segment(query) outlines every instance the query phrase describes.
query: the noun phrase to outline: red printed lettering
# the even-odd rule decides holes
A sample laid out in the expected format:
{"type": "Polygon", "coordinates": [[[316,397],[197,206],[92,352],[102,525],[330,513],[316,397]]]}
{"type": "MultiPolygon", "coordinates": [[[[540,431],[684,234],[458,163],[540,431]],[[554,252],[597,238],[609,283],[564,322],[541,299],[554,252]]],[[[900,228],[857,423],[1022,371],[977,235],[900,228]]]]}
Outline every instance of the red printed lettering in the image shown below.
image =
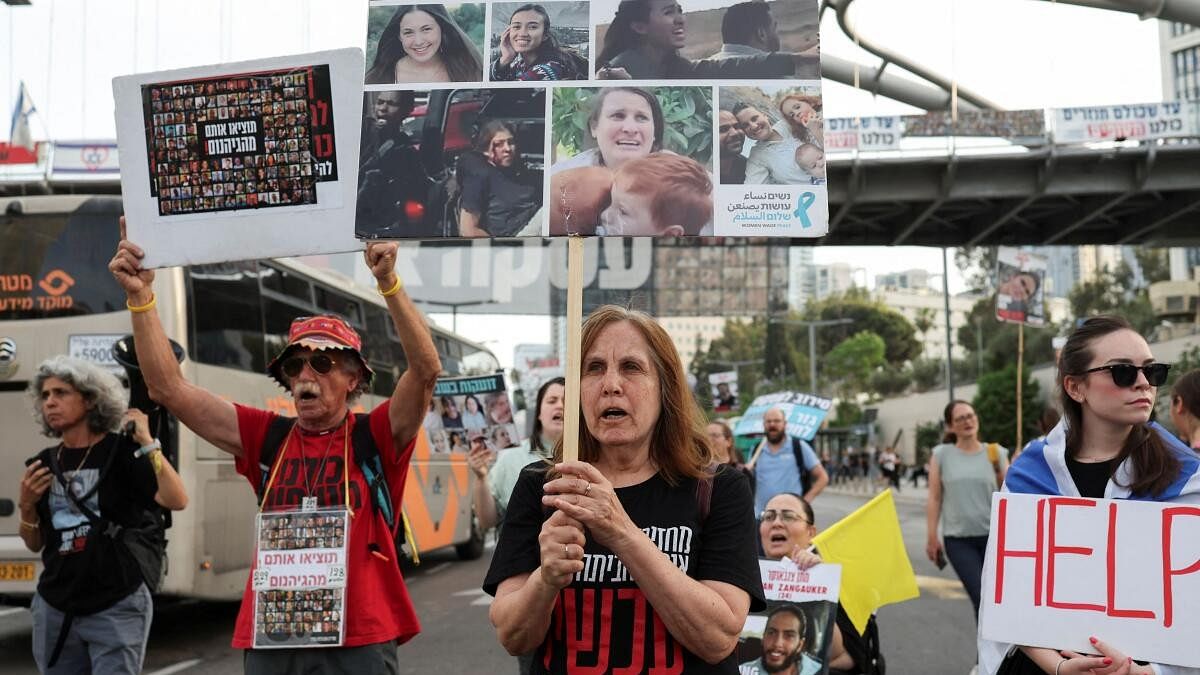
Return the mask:
{"type": "Polygon", "coordinates": [[[1118,505],[1114,503],[1109,503],[1109,516],[1106,565],[1107,569],[1107,601],[1106,612],[1109,616],[1129,618],[1142,618],[1155,619],[1155,613],[1148,610],[1117,609],[1115,600],[1116,592],[1116,557],[1117,517],[1118,505]]]}
{"type": "Polygon", "coordinates": [[[1057,556],[1062,555],[1092,556],[1094,549],[1087,547],[1056,546],[1056,521],[1058,508],[1075,506],[1082,507],[1095,507],[1097,501],[1089,499],[1055,497],[1049,499],[1049,537],[1046,547],[1047,562],[1046,599],[1046,606],[1063,609],[1082,610],[1104,612],[1105,608],[1098,604],[1058,602],[1054,598],[1055,566],[1057,556]]]}
{"type": "Polygon", "coordinates": [[[1200,572],[1200,560],[1196,560],[1185,568],[1172,568],[1172,545],[1171,547],[1173,522],[1176,517],[1185,516],[1200,517],[1200,507],[1177,507],[1164,509],[1162,513],[1162,548],[1164,615],[1163,625],[1168,628],[1172,626],[1173,620],[1173,581],[1174,577],[1200,572]]]}
{"type": "Polygon", "coordinates": [[[999,605],[1002,601],[1006,559],[1027,557],[1035,559],[1034,588],[1034,606],[1041,606],[1042,602],[1043,533],[1044,517],[1043,506],[1046,500],[1039,500],[1037,504],[1036,535],[1036,542],[1034,551],[1027,551],[1009,550],[1006,545],[1007,539],[1007,514],[1008,500],[1001,497],[998,509],[997,554],[996,582],[995,587],[995,603],[999,605]]]}

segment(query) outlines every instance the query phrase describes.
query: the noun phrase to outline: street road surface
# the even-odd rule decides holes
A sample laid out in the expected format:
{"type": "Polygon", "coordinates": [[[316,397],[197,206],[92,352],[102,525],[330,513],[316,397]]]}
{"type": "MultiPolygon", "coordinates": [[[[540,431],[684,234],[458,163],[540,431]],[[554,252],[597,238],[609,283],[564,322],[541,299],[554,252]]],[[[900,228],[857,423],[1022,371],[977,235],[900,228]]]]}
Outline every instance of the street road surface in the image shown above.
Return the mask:
{"type": "MultiPolygon", "coordinates": [[[[516,673],[516,661],[498,645],[487,617],[490,598],[479,589],[491,555],[491,547],[480,561],[459,562],[452,550],[422,555],[422,564],[405,570],[410,591],[423,627],[422,633],[398,650],[401,674],[426,675],[431,672],[452,673],[516,673]]],[[[923,491],[918,494],[902,493],[897,500],[905,542],[922,590],[919,599],[881,609],[879,616],[880,633],[889,672],[896,675],[929,674],[966,675],[974,663],[975,628],[970,605],[950,567],[940,572],[924,556],[925,529],[923,491]]],[[[167,602],[157,609],[147,653],[145,674],[225,675],[242,672],[242,654],[229,646],[238,603],[167,602]]],[[[30,621],[27,609],[0,606],[0,662],[6,675],[36,674],[30,650],[30,621]]],[[[866,496],[825,492],[814,504],[819,527],[835,521],[866,501],[866,496]]]]}

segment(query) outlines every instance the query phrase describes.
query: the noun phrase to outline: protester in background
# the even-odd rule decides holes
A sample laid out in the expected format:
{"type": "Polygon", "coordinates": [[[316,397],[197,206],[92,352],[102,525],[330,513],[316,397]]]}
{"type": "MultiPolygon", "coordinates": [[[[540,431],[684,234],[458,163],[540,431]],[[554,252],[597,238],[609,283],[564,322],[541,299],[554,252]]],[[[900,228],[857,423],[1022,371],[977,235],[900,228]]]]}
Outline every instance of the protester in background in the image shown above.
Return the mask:
{"type": "Polygon", "coordinates": [[[43,568],[31,606],[34,659],[41,673],[141,673],[153,611],[149,585],[157,585],[159,578],[147,578],[128,543],[101,533],[88,510],[123,528],[153,528],[157,522],[156,506],[181,511],[189,501],[180,477],[161,453],[161,444],[151,436],[146,415],[137,409],[127,409],[128,395],[116,377],[91,362],[60,355],[40,363],[27,390],[33,402],[34,417],[44,435],[62,440],[29,460],[19,488],[19,534],[28,550],[42,553],[43,568]],[[132,434],[117,433],[118,427],[132,423],[132,434]]]}
{"type": "MultiPolygon", "coordinates": [[[[1014,493],[1192,503],[1200,503],[1200,458],[1156,423],[1150,422],[1158,386],[1164,385],[1170,365],[1156,363],[1148,344],[1123,318],[1115,316],[1090,317],[1070,335],[1062,351],[1056,383],[1065,418],[1043,441],[1026,450],[1015,462],[1005,484],[1006,490],[1014,493]]],[[[1022,646],[1008,657],[1005,672],[1013,675],[1099,673],[1110,675],[1180,675],[1196,673],[1196,669],[1159,664],[1139,665],[1107,641],[1089,638],[1099,657],[1052,649],[1022,646]]],[[[980,639],[981,672],[991,675],[997,672],[1010,646],[980,639]]],[[[1083,631],[1080,638],[1096,634],[1083,631]]]]}
{"type": "Polygon", "coordinates": [[[244,664],[247,673],[344,672],[397,673],[397,646],[419,633],[419,624],[396,559],[398,554],[384,507],[374,501],[384,487],[370,485],[359,461],[374,455],[374,467],[391,498],[387,510],[397,514],[403,495],[409,463],[441,366],[426,320],[408,297],[395,270],[397,244],[369,242],[364,257],[383,297],[407,364],[390,396],[367,413],[351,414],[350,405],[369,388],[373,373],[363,355],[361,336],[339,316],[327,315],[297,318],[290,326],[286,345],[267,366],[272,379],[291,393],[297,415],[294,419],[234,403],[184,379],[156,313],[153,286],[155,271],[142,267],[143,250],[123,237],[108,268],[128,296],[138,362],[152,398],[200,437],[234,457],[236,469],[260,497],[262,511],[286,511],[301,508],[337,508],[352,512],[347,543],[346,611],[342,647],[253,649],[255,594],[248,576],[232,645],[246,650],[244,664]],[[339,448],[340,461],[316,472],[310,485],[305,467],[317,465],[330,456],[330,448],[339,448]],[[367,425],[367,432],[353,433],[356,425],[367,425]]]}
{"type": "Polygon", "coordinates": [[[722,464],[726,464],[745,474],[750,482],[752,493],[754,488],[753,475],[746,466],[741,451],[736,447],[732,430],[727,422],[718,419],[710,422],[705,429],[713,455],[714,461],[722,464]]]}
{"type": "Polygon", "coordinates": [[[513,655],[537,650],[536,660],[550,673],[568,673],[576,644],[608,645],[607,653],[631,660],[607,666],[645,672],[668,667],[687,673],[736,673],[734,652],[749,609],[765,609],[755,549],[750,489],[739,472],[711,468],[712,455],[704,434],[702,414],[691,395],[683,367],[670,336],[651,316],[608,304],[594,311],[582,327],[580,400],[579,461],[562,462],[562,442],[555,447],[556,465],[527,468],[517,481],[483,590],[496,596],[489,612],[501,644],[513,655]],[[635,612],[594,613],[616,595],[623,606],[640,608],[635,612]],[[587,560],[592,569],[606,572],[584,574],[587,560]]]}
{"type": "Polygon", "coordinates": [[[508,25],[500,36],[497,56],[490,65],[490,81],[510,81],[567,80],[586,79],[587,62],[584,58],[569,48],[560,45],[552,33],[550,17],[544,7],[538,4],[525,4],[514,10],[510,17],[508,25]]]}
{"type": "Polygon", "coordinates": [[[756,480],[755,499],[755,512],[760,513],[770,498],[777,494],[789,492],[803,495],[810,502],[817,497],[828,483],[829,479],[810,445],[802,439],[790,436],[787,432],[786,414],[779,408],[772,408],[763,415],[764,437],[747,466],[754,474],[756,480]]]}
{"type": "MultiPolygon", "coordinates": [[[[809,502],[796,493],[781,493],[768,501],[765,509],[760,514],[759,534],[761,547],[767,559],[778,560],[787,557],[804,570],[822,562],[820,555],[813,547],[812,540],[818,532],[813,508],[809,502]]],[[[856,675],[860,673],[874,673],[873,657],[868,644],[839,603],[833,636],[828,656],[831,675],[856,675]]],[[[872,615],[867,624],[867,633],[877,633],[876,619],[872,615]]]]}
{"type": "Polygon", "coordinates": [[[477,47],[449,15],[443,5],[421,4],[399,6],[380,35],[374,62],[365,77],[366,84],[390,84],[407,83],[479,81],[482,77],[482,62],[477,47]]]}
{"type": "Polygon", "coordinates": [[[985,444],[978,439],[979,420],[971,404],[957,399],[945,407],[943,416],[948,432],[953,433],[954,441],[933,448],[928,481],[929,487],[926,509],[927,529],[926,553],[941,568],[948,558],[972,602],[974,617],[978,620],[981,577],[990,526],[992,494],[1002,485],[1007,465],[1007,451],[997,444],[985,444]],[[942,529],[942,539],[937,538],[939,521],[942,529]]]}
{"type": "Polygon", "coordinates": [[[1200,368],[1186,373],[1177,380],[1172,390],[1172,398],[1170,407],[1172,423],[1177,433],[1192,449],[1200,451],[1200,368]]]}
{"type": "Polygon", "coordinates": [[[900,475],[898,467],[899,458],[892,447],[888,445],[879,456],[879,466],[889,484],[898,491],[900,490],[899,481],[900,475]]]}

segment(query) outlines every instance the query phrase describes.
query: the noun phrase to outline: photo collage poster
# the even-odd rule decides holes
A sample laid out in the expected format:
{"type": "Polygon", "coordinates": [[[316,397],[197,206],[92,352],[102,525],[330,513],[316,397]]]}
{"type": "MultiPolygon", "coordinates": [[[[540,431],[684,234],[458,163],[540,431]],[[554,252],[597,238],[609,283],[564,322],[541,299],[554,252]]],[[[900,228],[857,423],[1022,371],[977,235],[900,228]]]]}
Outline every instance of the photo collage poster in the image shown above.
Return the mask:
{"type": "Polygon", "coordinates": [[[588,235],[635,236],[693,235],[819,237],[827,232],[828,210],[820,74],[818,0],[705,0],[681,5],[673,0],[548,1],[531,7],[515,2],[410,5],[392,0],[371,0],[365,30],[365,67],[355,235],[364,239],[588,235]]]}
{"type": "Polygon", "coordinates": [[[785,560],[759,560],[760,572],[768,609],[748,615],[736,651],[739,675],[766,675],[770,673],[787,673],[797,675],[815,675],[828,673],[830,652],[837,615],[842,566],[835,564],[821,564],[805,570],[798,569],[792,562],[785,560]]]}
{"type": "Polygon", "coordinates": [[[522,438],[513,418],[514,411],[503,373],[489,375],[446,378],[439,378],[435,386],[433,397],[423,423],[432,450],[436,453],[462,452],[467,453],[477,448],[485,449],[494,457],[501,451],[519,444],[522,438]]]}
{"type": "Polygon", "coordinates": [[[147,250],[146,264],[151,267],[230,260],[230,249],[247,259],[346,251],[362,247],[352,235],[356,186],[359,87],[352,78],[362,78],[362,51],[351,49],[118,77],[113,80],[122,181],[129,236],[147,250]]]}
{"type": "Polygon", "coordinates": [[[338,646],[342,644],[344,632],[347,555],[348,512],[343,509],[263,513],[258,514],[256,563],[252,575],[252,587],[255,592],[254,649],[338,646]]]}

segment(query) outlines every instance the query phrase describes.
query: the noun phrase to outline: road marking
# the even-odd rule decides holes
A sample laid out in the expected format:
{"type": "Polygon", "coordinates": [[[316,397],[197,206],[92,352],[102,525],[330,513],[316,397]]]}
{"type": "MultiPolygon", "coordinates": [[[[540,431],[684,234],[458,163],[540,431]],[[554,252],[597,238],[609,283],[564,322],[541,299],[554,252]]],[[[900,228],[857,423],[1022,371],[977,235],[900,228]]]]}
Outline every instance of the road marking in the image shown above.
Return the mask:
{"type": "Polygon", "coordinates": [[[444,562],[434,567],[429,569],[425,572],[424,576],[430,576],[450,567],[453,564],[449,562],[444,562]]]}
{"type": "Polygon", "coordinates": [[[202,659],[193,659],[181,662],[146,674],[147,675],[170,675],[193,667],[201,663],[202,659]]]}
{"type": "Polygon", "coordinates": [[[967,599],[968,597],[960,582],[956,580],[920,575],[916,575],[917,586],[921,589],[927,591],[939,599],[946,599],[950,600],[967,599]]]}
{"type": "Polygon", "coordinates": [[[23,607],[15,607],[11,608],[0,610],[0,617],[2,617],[24,612],[28,612],[28,609],[23,607]]]}
{"type": "Polygon", "coordinates": [[[473,606],[490,606],[492,603],[494,598],[489,595],[485,595],[469,603],[473,606]]]}
{"type": "Polygon", "coordinates": [[[484,595],[485,591],[479,588],[473,588],[453,593],[452,595],[455,597],[473,596],[480,595],[484,595]]]}
{"type": "Polygon", "coordinates": [[[453,597],[465,597],[478,596],[469,604],[472,606],[491,606],[494,597],[488,595],[483,589],[475,588],[452,593],[453,597]]]}

